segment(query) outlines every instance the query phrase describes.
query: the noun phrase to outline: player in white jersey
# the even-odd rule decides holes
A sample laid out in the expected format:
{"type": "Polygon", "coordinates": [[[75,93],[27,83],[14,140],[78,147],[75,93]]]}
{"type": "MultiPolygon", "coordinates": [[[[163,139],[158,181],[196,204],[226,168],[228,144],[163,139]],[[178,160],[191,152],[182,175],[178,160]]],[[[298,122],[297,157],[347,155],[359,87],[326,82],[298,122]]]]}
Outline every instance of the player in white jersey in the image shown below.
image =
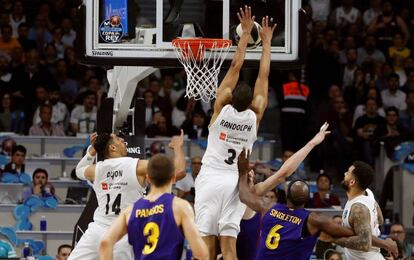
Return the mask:
{"type": "Polygon", "coordinates": [[[356,161],[349,168],[344,177],[342,184],[347,193],[348,200],[344,208],[342,220],[344,226],[353,229],[355,235],[351,237],[335,239],[332,241],[336,244],[344,247],[345,259],[350,260],[375,260],[384,259],[380,252],[379,247],[386,249],[393,254],[398,255],[398,251],[396,243],[390,239],[384,240],[377,238],[380,235],[378,227],[378,215],[376,203],[372,193],[366,192],[366,190],[373,180],[374,172],[370,165],[360,161],[356,161]]]}
{"type": "Polygon", "coordinates": [[[250,7],[246,6],[238,14],[243,32],[230,67],[218,89],[212,117],[209,127],[208,145],[202,161],[202,168],[195,182],[195,210],[197,227],[209,248],[210,259],[215,259],[217,242],[220,236],[220,246],[224,259],[236,259],[236,239],[239,232],[239,225],[246,206],[239,201],[237,185],[238,181],[237,158],[243,148],[251,149],[257,135],[257,129],[267,104],[268,96],[268,79],[270,67],[270,53],[271,41],[275,27],[271,25],[272,20],[265,16],[262,21],[262,28],[260,32],[263,49],[258,76],[253,93],[250,87],[246,84],[238,84],[239,73],[244,61],[246,48],[254,22],[250,7]]]}
{"type": "MultiPolygon", "coordinates": [[[[147,169],[148,161],[127,157],[126,145],[123,139],[114,134],[104,133],[97,136],[95,134],[91,135],[91,142],[92,146],[89,147],[86,154],[77,165],[76,170],[77,177],[83,180],[87,180],[93,182],[93,188],[97,196],[98,206],[95,211],[94,216],[94,222],[90,223],[86,231],[70,255],[69,260],[74,259],[90,260],[91,259],[99,259],[98,253],[99,241],[103,235],[122,210],[133,204],[138,199],[144,196],[145,178],[147,174],[147,169]],[[93,164],[96,154],[105,160],[93,164]]],[[[173,137],[169,145],[174,151],[174,159],[176,179],[182,179],[185,175],[185,160],[182,146],[183,142],[183,132],[180,136],[173,137]]],[[[114,247],[114,253],[115,259],[133,259],[132,249],[128,243],[127,235],[114,247]]]]}

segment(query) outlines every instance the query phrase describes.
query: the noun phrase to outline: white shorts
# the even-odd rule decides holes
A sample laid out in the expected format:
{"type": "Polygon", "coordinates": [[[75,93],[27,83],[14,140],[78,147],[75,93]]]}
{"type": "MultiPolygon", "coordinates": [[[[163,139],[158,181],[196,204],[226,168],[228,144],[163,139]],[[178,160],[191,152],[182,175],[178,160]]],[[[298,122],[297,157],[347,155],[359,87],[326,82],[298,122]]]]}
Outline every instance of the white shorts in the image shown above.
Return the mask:
{"type": "Polygon", "coordinates": [[[211,169],[202,168],[195,181],[195,205],[194,203],[196,224],[202,236],[208,236],[212,235],[217,236],[229,236],[237,238],[237,236],[240,230],[240,222],[246,208],[246,206],[240,201],[237,183],[238,185],[238,174],[235,172],[221,172],[211,169]]]}
{"type": "MultiPolygon", "coordinates": [[[[68,260],[99,260],[99,243],[103,235],[104,235],[108,228],[97,224],[95,222],[91,222],[88,226],[88,228],[74,248],[69,257],[68,260]]],[[[113,255],[113,259],[134,259],[134,256],[132,248],[128,242],[128,237],[126,234],[122,239],[115,244],[114,249],[113,255]]]]}

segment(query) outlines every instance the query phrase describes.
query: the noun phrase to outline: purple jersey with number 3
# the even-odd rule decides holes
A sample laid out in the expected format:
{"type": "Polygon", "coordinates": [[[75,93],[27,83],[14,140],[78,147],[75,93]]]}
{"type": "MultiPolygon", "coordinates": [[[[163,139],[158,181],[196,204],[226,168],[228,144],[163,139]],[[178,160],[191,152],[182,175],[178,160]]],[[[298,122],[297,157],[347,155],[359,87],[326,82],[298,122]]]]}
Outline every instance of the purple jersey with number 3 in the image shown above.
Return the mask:
{"type": "Polygon", "coordinates": [[[269,211],[267,211],[262,220],[262,226],[258,252],[256,259],[300,260],[309,260],[316,242],[318,234],[314,235],[304,234],[304,230],[307,230],[306,224],[309,212],[303,208],[294,210],[289,208],[283,204],[276,203],[269,211]]]}
{"type": "Polygon", "coordinates": [[[128,224],[128,239],[133,248],[136,260],[141,259],[166,259],[170,260],[175,259],[181,259],[184,238],[181,231],[175,221],[172,207],[174,195],[166,193],[157,198],[157,200],[152,202],[144,198],[138,200],[134,204],[128,224]]]}

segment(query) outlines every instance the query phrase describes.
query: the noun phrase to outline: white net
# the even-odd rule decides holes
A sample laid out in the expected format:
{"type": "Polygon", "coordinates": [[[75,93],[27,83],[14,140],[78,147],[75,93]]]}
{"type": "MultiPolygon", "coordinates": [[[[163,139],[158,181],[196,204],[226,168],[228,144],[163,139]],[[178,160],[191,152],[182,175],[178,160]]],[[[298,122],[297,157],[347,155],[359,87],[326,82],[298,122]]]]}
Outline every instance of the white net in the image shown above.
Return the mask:
{"type": "Polygon", "coordinates": [[[228,52],[232,42],[230,40],[196,39],[180,39],[173,41],[173,46],[177,57],[183,66],[184,66],[187,77],[186,97],[207,102],[215,98],[218,86],[218,76],[222,64],[228,52]]]}

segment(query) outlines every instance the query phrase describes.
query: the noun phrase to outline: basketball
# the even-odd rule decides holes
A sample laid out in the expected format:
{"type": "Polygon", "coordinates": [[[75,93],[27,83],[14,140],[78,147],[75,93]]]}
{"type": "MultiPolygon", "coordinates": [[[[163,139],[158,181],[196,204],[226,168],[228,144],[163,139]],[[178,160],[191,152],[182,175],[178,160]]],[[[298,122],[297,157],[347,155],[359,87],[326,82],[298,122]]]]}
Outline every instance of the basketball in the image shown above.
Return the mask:
{"type": "MultiPolygon", "coordinates": [[[[261,44],[261,40],[260,35],[259,33],[261,29],[261,25],[259,23],[255,22],[251,32],[251,35],[248,42],[247,48],[252,49],[253,49],[260,45],[261,44]]],[[[237,45],[243,32],[241,24],[238,24],[235,31],[234,32],[234,39],[236,43],[237,45]]]]}
{"type": "Polygon", "coordinates": [[[121,20],[120,16],[116,15],[114,15],[110,17],[110,24],[114,27],[116,27],[120,25],[121,24],[121,20]]]}

